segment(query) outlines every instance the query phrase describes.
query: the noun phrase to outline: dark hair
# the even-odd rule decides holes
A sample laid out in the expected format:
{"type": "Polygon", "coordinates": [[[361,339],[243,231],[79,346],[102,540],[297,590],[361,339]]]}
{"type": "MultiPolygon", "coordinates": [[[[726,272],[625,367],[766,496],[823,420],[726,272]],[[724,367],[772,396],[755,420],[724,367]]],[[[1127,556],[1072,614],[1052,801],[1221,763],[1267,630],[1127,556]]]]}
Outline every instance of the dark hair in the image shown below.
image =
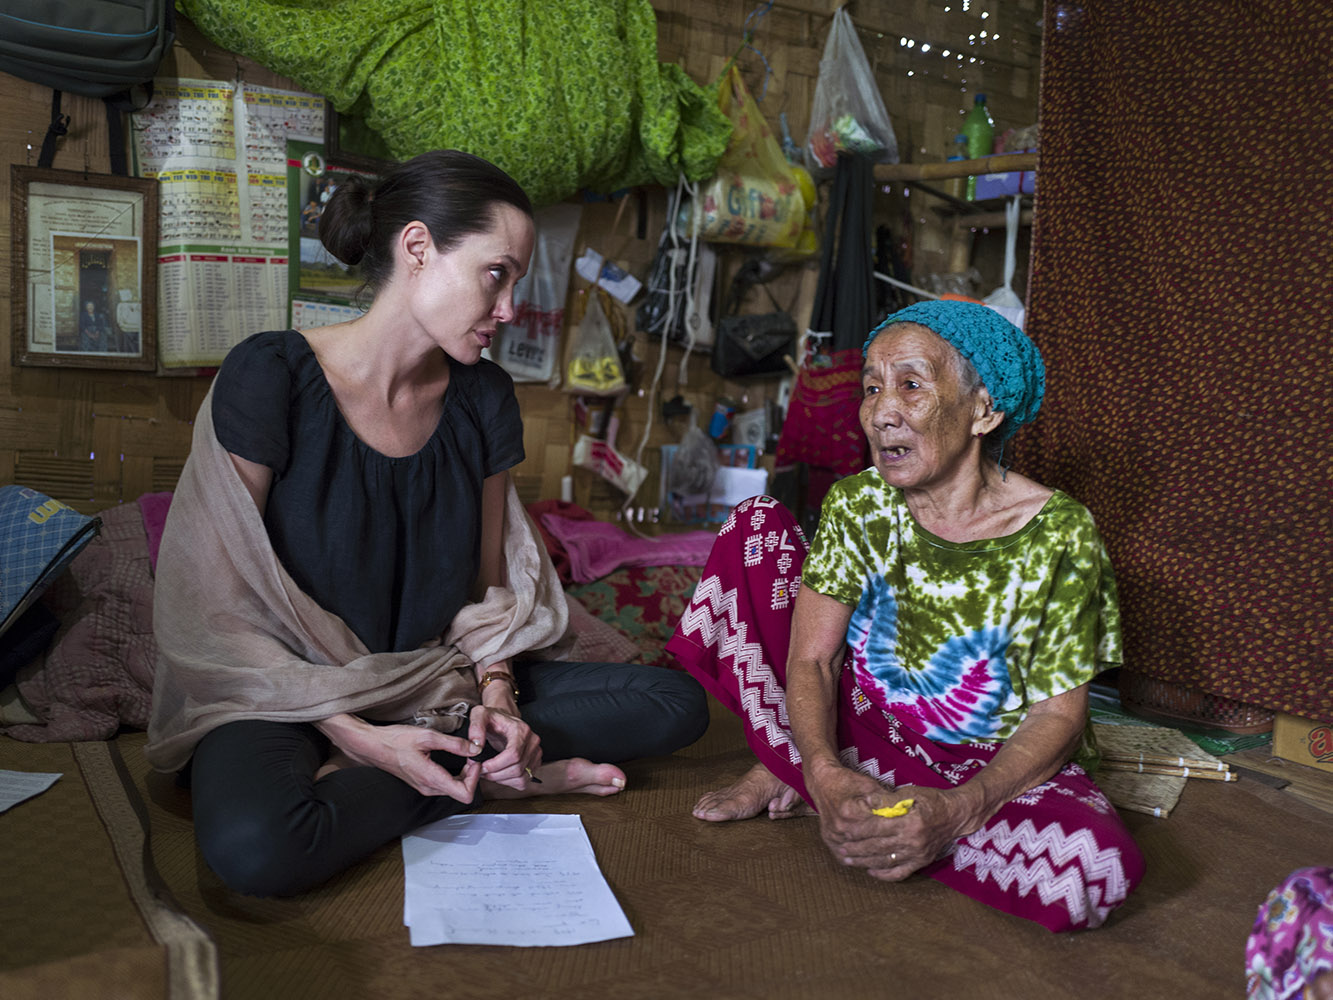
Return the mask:
{"type": "Polygon", "coordinates": [[[481,157],[455,150],[438,150],[424,153],[394,167],[377,181],[356,175],[341,179],[320,216],[318,230],[321,242],[335,258],[350,266],[358,264],[366,287],[377,292],[391,276],[393,266],[392,243],[406,224],[418,219],[427,226],[437,249],[444,253],[456,247],[467,236],[486,231],[493,223],[496,203],[510,204],[532,217],[534,208],[520,185],[503,170],[481,157]]]}

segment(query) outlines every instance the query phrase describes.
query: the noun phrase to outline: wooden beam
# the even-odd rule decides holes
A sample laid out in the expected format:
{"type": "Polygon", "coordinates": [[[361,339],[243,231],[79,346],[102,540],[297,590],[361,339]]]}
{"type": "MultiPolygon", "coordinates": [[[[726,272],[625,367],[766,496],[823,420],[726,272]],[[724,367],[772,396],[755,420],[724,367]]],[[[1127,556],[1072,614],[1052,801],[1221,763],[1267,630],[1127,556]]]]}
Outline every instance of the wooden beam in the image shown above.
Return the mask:
{"type": "Polygon", "coordinates": [[[878,181],[905,181],[943,179],[957,177],[1023,171],[1033,171],[1037,170],[1038,156],[1037,152],[994,155],[972,160],[953,160],[942,162],[895,164],[879,164],[874,167],[874,178],[878,181]]]}
{"type": "MultiPolygon", "coordinates": [[[[952,224],[955,230],[961,229],[968,230],[983,228],[1007,228],[1006,212],[1001,211],[968,215],[962,215],[955,217],[952,224]]],[[[1020,225],[1031,225],[1033,218],[1033,212],[1029,209],[1023,209],[1020,213],[1020,225]]]]}

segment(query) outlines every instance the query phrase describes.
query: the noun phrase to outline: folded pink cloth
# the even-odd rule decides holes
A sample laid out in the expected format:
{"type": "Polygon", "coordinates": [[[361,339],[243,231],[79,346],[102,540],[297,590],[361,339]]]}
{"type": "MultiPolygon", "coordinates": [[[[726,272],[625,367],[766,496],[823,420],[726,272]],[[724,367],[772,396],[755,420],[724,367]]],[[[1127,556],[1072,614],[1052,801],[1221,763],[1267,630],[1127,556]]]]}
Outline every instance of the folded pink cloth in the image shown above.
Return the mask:
{"type": "Polygon", "coordinates": [[[585,583],[598,579],[623,566],[650,565],[671,565],[702,566],[706,561],[716,537],[714,532],[705,530],[660,535],[654,538],[639,538],[612,524],[593,520],[575,520],[552,514],[543,514],[540,519],[543,526],[566,550],[570,560],[569,575],[574,582],[585,583]]]}
{"type": "Polygon", "coordinates": [[[137,501],[141,514],[148,544],[150,568],[155,571],[158,555],[167,514],[173,494],[170,491],[144,494],[139,497],[137,501]]]}

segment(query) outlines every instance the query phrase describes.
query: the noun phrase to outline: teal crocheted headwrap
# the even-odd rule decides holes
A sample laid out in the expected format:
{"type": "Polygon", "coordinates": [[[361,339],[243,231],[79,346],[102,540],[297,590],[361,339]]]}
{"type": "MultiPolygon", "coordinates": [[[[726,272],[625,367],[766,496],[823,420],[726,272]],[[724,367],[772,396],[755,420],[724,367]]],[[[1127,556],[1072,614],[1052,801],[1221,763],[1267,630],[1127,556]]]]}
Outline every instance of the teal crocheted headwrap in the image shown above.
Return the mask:
{"type": "Polygon", "coordinates": [[[994,435],[1001,443],[1012,436],[1020,426],[1035,419],[1044,396],[1045,367],[1037,347],[1023,332],[994,310],[980,304],[955,300],[931,300],[916,303],[890,315],[870,332],[862,351],[867,353],[871,343],[882,330],[893,324],[914,323],[928,328],[955,347],[974,367],[991,396],[995,409],[1005,414],[1005,419],[994,435]]]}

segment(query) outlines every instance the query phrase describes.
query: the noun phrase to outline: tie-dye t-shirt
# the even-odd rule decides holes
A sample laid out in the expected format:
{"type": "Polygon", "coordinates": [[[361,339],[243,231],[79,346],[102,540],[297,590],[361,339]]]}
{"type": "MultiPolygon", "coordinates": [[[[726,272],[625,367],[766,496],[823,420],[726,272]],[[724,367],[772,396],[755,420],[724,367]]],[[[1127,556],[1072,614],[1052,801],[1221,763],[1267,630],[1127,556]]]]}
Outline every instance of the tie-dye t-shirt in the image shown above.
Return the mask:
{"type": "Polygon", "coordinates": [[[948,744],[1002,740],[1013,734],[1033,704],[1087,683],[1100,671],[1120,662],[1120,624],[1115,582],[1105,548],[1087,509],[1058,490],[1021,530],[1003,537],[959,543],[947,541],[921,528],[909,512],[902,491],[887,484],[873,467],[836,483],[824,500],[819,528],[802,570],[801,583],[854,608],[847,632],[848,661],[864,694],[873,704],[926,737],[948,744]]]}

